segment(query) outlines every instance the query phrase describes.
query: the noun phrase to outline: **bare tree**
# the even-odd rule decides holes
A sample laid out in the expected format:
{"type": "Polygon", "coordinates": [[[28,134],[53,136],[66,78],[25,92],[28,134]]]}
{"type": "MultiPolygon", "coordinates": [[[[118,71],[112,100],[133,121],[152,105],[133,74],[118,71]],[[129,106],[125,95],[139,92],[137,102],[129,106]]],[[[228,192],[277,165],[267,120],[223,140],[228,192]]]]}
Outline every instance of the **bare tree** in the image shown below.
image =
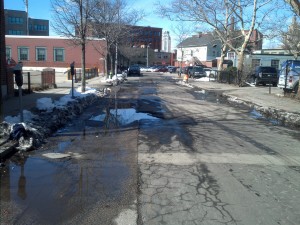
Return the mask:
{"type": "MultiPolygon", "coordinates": [[[[94,35],[100,38],[105,38],[107,45],[107,55],[105,56],[107,62],[110,61],[110,69],[114,68],[113,67],[113,56],[117,57],[118,50],[117,47],[123,44],[126,45],[126,39],[128,39],[132,33],[132,29],[131,25],[136,24],[143,16],[143,12],[134,9],[130,9],[127,4],[125,0],[98,0],[90,23],[94,35]]],[[[115,60],[115,68],[117,65],[117,60],[115,60]]]]}
{"type": "MultiPolygon", "coordinates": [[[[177,42],[177,46],[180,50],[180,67],[179,74],[177,75],[181,76],[182,71],[182,67],[184,55],[183,47],[182,42],[188,37],[189,37],[191,32],[192,32],[191,28],[192,27],[187,24],[183,22],[179,22],[179,23],[173,26],[172,29],[172,30],[175,35],[175,41],[177,42]]],[[[179,55],[177,51],[177,59],[179,59],[179,55]]]]}
{"type": "Polygon", "coordinates": [[[167,5],[158,3],[158,12],[171,20],[175,21],[179,21],[194,22],[198,27],[209,28],[214,30],[222,44],[221,61],[218,66],[220,71],[226,52],[227,48],[227,44],[230,30],[229,23],[230,15],[234,12],[230,12],[229,8],[229,4],[224,4],[228,1],[219,0],[215,1],[197,0],[187,0],[189,1],[181,0],[173,0],[171,4],[167,5]]]}
{"type": "MultiPolygon", "coordinates": [[[[210,27],[216,33],[222,44],[222,48],[221,59],[223,59],[228,49],[232,50],[237,54],[239,59],[238,64],[238,71],[242,72],[243,68],[244,56],[246,50],[253,30],[258,27],[266,17],[272,8],[270,3],[277,0],[201,0],[173,0],[168,6],[158,3],[158,8],[160,13],[171,20],[184,21],[192,21],[199,24],[197,26],[210,27]],[[238,37],[232,35],[232,26],[240,31],[240,36],[238,37]],[[233,43],[236,38],[243,40],[239,46],[235,46],[233,43]],[[231,18],[235,18],[232,24],[231,18]]],[[[220,68],[222,61],[221,61],[218,67],[220,68]]]]}
{"type": "Polygon", "coordinates": [[[292,8],[295,13],[299,16],[300,16],[300,4],[299,0],[285,0],[285,2],[289,4],[292,8]]]}
{"type": "Polygon", "coordinates": [[[82,60],[81,58],[82,78],[82,92],[85,92],[86,83],[85,80],[85,56],[86,52],[85,52],[87,40],[87,34],[88,22],[91,16],[95,6],[95,0],[51,0],[52,8],[54,12],[53,17],[53,21],[52,25],[57,34],[70,38],[73,44],[77,46],[81,46],[82,60]]]}
{"type": "Polygon", "coordinates": [[[282,33],[282,41],[283,45],[282,47],[290,52],[290,54],[293,54],[295,58],[296,59],[297,59],[300,53],[300,25],[297,21],[296,16],[294,16],[291,24],[289,27],[288,31],[282,33]]]}

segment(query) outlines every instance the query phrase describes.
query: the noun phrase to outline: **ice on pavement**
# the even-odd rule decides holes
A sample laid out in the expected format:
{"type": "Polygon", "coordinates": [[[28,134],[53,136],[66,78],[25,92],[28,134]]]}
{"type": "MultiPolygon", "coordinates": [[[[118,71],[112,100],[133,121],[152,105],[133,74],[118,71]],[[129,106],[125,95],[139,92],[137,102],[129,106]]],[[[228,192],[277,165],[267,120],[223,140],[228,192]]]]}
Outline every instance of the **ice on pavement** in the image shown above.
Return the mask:
{"type": "MultiPolygon", "coordinates": [[[[135,109],[131,108],[129,109],[111,109],[110,112],[111,115],[117,118],[118,122],[122,125],[130,124],[130,123],[144,119],[151,120],[157,120],[158,118],[152,116],[146,113],[137,113],[135,109]]],[[[104,121],[104,120],[107,115],[106,114],[102,114],[94,117],[91,117],[90,120],[99,121],[104,121]]]]}

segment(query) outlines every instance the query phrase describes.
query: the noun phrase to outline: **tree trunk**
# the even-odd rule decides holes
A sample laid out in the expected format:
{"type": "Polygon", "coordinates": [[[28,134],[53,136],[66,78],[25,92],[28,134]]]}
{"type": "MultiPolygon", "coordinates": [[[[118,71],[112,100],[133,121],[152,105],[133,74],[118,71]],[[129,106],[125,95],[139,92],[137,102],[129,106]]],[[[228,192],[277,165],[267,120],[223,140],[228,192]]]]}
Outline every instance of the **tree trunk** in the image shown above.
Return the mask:
{"type": "Polygon", "coordinates": [[[82,92],[84,93],[86,89],[86,85],[85,74],[85,42],[83,41],[81,45],[82,49],[82,63],[81,61],[82,65],[82,75],[81,80],[82,78],[81,82],[82,80],[82,92]]]}
{"type": "Polygon", "coordinates": [[[227,50],[227,46],[225,45],[224,44],[221,50],[220,63],[219,61],[218,67],[218,71],[221,71],[223,68],[224,59],[226,55],[227,50]]]}

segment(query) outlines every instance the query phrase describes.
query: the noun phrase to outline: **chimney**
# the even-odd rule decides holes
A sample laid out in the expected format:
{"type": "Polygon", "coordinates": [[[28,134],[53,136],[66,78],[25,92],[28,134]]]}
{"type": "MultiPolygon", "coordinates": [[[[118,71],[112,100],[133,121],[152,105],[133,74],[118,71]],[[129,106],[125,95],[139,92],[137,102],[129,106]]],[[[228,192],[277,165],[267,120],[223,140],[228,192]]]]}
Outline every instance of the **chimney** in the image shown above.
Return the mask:
{"type": "Polygon", "coordinates": [[[234,31],[235,29],[235,24],[234,17],[231,17],[230,27],[230,31],[234,31]]]}

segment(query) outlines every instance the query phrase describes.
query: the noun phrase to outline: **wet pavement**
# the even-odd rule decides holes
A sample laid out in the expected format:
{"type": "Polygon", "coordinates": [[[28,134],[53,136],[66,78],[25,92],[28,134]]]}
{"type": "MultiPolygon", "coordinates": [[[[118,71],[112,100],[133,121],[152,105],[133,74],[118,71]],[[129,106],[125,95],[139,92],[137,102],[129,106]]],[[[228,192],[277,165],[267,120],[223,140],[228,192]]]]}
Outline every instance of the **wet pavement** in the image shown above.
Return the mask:
{"type": "Polygon", "coordinates": [[[1,170],[1,224],[149,224],[206,224],[243,224],[247,225],[260,224],[299,224],[300,220],[298,200],[300,196],[299,183],[300,153],[298,149],[300,142],[299,131],[283,127],[247,107],[235,107],[218,91],[207,91],[200,88],[182,85],[172,76],[165,74],[144,74],[146,76],[130,78],[128,82],[112,88],[110,96],[100,100],[86,109],[84,113],[47,139],[47,143],[37,150],[13,156],[1,170]]]}
{"type": "MultiPolygon", "coordinates": [[[[137,160],[136,143],[137,129],[136,125],[127,126],[116,122],[113,116],[107,116],[107,120],[103,123],[88,123],[101,115],[105,115],[107,108],[114,108],[114,99],[106,99],[106,101],[100,101],[93,106],[88,108],[84,114],[71,122],[68,126],[58,131],[51,137],[47,139],[47,143],[40,148],[32,152],[16,155],[1,168],[1,224],[100,224],[109,224],[118,219],[124,209],[130,210],[135,209],[137,176],[137,160]]],[[[132,215],[132,220],[136,222],[136,209],[132,215]]]]}

